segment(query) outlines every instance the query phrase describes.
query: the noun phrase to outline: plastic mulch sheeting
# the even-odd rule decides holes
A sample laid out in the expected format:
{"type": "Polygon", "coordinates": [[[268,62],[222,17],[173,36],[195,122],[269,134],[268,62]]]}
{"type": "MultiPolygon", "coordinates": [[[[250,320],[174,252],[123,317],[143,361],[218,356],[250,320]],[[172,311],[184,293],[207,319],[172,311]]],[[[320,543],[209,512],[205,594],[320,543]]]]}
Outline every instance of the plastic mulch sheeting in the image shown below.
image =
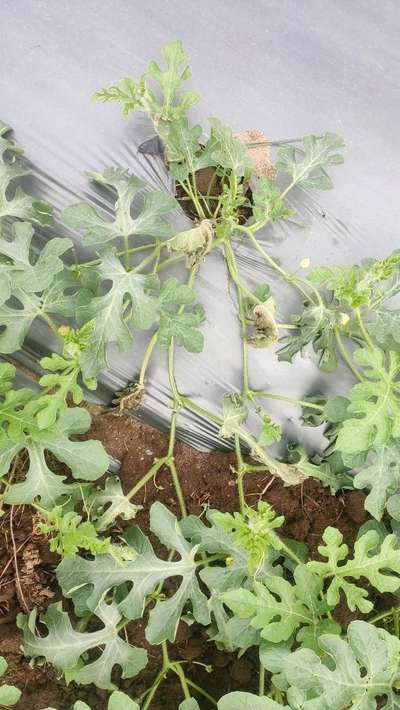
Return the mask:
{"type": "MultiPolygon", "coordinates": [[[[368,256],[383,256],[400,245],[397,226],[400,222],[399,173],[400,43],[400,7],[396,0],[347,2],[343,0],[261,0],[222,2],[183,0],[139,2],[135,0],[38,1],[3,0],[1,7],[0,48],[0,119],[14,127],[14,138],[23,148],[35,176],[29,179],[32,192],[53,204],[57,213],[68,204],[83,199],[110,211],[110,195],[89,182],[84,172],[115,165],[126,167],[156,186],[172,188],[160,158],[138,152],[138,146],[154,134],[151,126],[139,117],[123,118],[116,106],[91,102],[91,92],[128,74],[139,75],[151,57],[158,59],[160,48],[171,39],[180,38],[192,57],[190,87],[201,94],[202,102],[192,111],[192,118],[206,126],[208,115],[216,115],[238,130],[260,127],[271,140],[330,130],[342,134],[346,141],[345,164],[333,171],[335,192],[306,194],[299,190],[289,199],[305,229],[287,225],[265,230],[264,239],[271,254],[289,270],[295,269],[303,257],[311,257],[312,265],[354,262],[368,256]]],[[[206,309],[205,348],[201,355],[191,355],[177,347],[177,379],[179,388],[206,408],[218,412],[223,394],[241,388],[241,354],[234,288],[229,288],[222,254],[212,253],[200,270],[196,283],[197,297],[206,309]]],[[[251,382],[254,387],[296,398],[322,390],[336,394],[348,386],[349,379],[344,367],[329,377],[320,372],[312,351],[290,364],[277,362],[273,349],[250,351],[251,382]]],[[[300,306],[297,295],[262,264],[253,249],[239,242],[235,246],[243,279],[251,286],[268,280],[278,304],[278,318],[285,323],[300,306]]],[[[130,353],[110,352],[110,370],[102,375],[98,397],[108,404],[113,393],[136,378],[149,332],[139,334],[130,353]]],[[[164,351],[156,351],[149,373],[147,396],[140,415],[158,427],[167,427],[169,394],[164,351]]],[[[186,411],[180,415],[180,438],[202,449],[223,445],[212,425],[186,411]]],[[[52,337],[45,325],[36,324],[19,356],[20,362],[35,371],[37,360],[52,348],[52,337]]],[[[300,436],[299,408],[268,401],[269,410],[293,441],[300,436]]],[[[302,430],[301,439],[314,446],[322,442],[315,430],[302,430]]],[[[189,221],[178,209],[175,216],[177,231],[185,228],[189,221]]],[[[60,225],[57,234],[68,234],[60,225]]]]}

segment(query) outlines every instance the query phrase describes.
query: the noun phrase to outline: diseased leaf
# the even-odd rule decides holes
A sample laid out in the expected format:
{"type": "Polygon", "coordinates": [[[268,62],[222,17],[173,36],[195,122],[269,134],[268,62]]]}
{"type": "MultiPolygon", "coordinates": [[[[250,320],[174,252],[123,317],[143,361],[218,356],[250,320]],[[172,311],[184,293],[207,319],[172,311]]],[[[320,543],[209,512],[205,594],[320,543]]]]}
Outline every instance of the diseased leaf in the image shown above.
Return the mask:
{"type": "Polygon", "coordinates": [[[199,263],[204,256],[208,253],[212,245],[213,235],[213,228],[210,220],[202,220],[198,226],[186,231],[177,234],[166,243],[169,250],[181,252],[186,255],[186,262],[189,268],[194,266],[199,263]]]}
{"type": "Polygon", "coordinates": [[[19,614],[17,624],[23,630],[25,654],[31,658],[44,658],[47,662],[51,662],[59,672],[68,673],[68,678],[79,684],[93,683],[99,688],[114,689],[115,685],[111,682],[111,674],[115,665],[121,666],[122,678],[131,678],[139,673],[147,664],[147,655],[146,650],[132,646],[120,637],[118,625],[122,618],[115,603],[109,604],[102,601],[94,612],[105,626],[98,631],[84,633],[74,630],[67,613],[62,610],[61,603],[51,604],[45,613],[40,617],[40,621],[47,626],[48,633],[45,637],[37,635],[35,631],[36,611],[31,612],[29,616],[19,614]],[[96,660],[83,663],[82,656],[92,649],[96,649],[102,647],[102,653],[96,660]]]}
{"type": "Polygon", "coordinates": [[[125,618],[132,619],[142,617],[146,596],[154,591],[161,582],[171,577],[181,577],[182,581],[176,592],[165,601],[158,601],[150,613],[146,634],[149,643],[156,644],[168,639],[174,639],[181,614],[186,603],[191,602],[194,617],[198,622],[206,625],[210,621],[206,598],[200,588],[196,577],[195,550],[183,537],[175,517],[160,503],[153,503],[150,512],[150,524],[152,532],[169,548],[177,551],[181,559],[177,561],[165,561],[157,558],[148,540],[142,542],[143,546],[135,560],[126,561],[123,565],[110,555],[99,555],[94,561],[77,557],[73,559],[63,560],[57,569],[57,576],[65,596],[73,598],[78,604],[78,613],[95,609],[106,592],[127,582],[133,585],[118,605],[125,618]]]}
{"type": "Polygon", "coordinates": [[[279,328],[276,319],[276,304],[274,298],[270,297],[261,303],[253,304],[252,310],[249,314],[249,319],[253,327],[253,332],[246,336],[246,341],[251,345],[255,347],[268,347],[279,340],[279,328]]]}
{"type": "Polygon", "coordinates": [[[120,168],[108,168],[102,173],[92,172],[88,175],[95,181],[110,188],[117,193],[118,198],[115,204],[115,218],[113,222],[103,218],[92,205],[85,203],[79,203],[70,206],[63,210],[61,217],[62,222],[75,230],[83,232],[82,239],[86,245],[103,244],[119,237],[129,237],[135,235],[149,235],[163,237],[171,235],[172,230],[164,216],[177,207],[174,199],[169,193],[159,190],[153,190],[142,180],[120,168]],[[133,218],[131,214],[133,201],[137,194],[144,192],[144,199],[143,206],[137,217],[133,218]]]}
{"type": "Polygon", "coordinates": [[[372,610],[373,606],[372,602],[368,600],[368,593],[366,589],[359,587],[348,578],[358,580],[362,577],[366,578],[374,588],[381,592],[395,592],[400,586],[400,551],[397,547],[397,537],[393,534],[387,536],[379,546],[379,534],[374,530],[369,530],[354,543],[354,558],[344,562],[348,556],[348,546],[343,544],[343,536],[340,531],[329,526],[324,532],[323,537],[324,545],[319,546],[318,550],[321,556],[327,558],[327,562],[309,561],[306,566],[315,574],[331,579],[326,594],[328,604],[333,607],[339,603],[340,591],[344,592],[349,607],[353,612],[357,607],[362,613],[367,613],[372,610]]]}

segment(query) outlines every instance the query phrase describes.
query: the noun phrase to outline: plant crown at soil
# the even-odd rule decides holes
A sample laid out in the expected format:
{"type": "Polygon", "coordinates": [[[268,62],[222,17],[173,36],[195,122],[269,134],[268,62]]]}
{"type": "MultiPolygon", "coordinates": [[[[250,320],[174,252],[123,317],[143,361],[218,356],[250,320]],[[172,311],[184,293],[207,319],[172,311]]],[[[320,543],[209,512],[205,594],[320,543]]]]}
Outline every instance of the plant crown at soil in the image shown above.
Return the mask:
{"type": "MultiPolygon", "coordinates": [[[[397,609],[372,616],[375,593],[396,594],[400,585],[400,313],[389,302],[400,291],[400,251],[379,260],[367,259],[356,265],[311,267],[307,257],[292,274],[276,262],[260,237],[271,222],[294,219],[286,198],[292,189],[325,190],[334,187],[326,169],[342,163],[343,140],[332,132],[281,143],[274,169],[279,178],[255,175],[251,149],[217,118],[210,118],[206,138],[201,126],[192,124],[187,115],[199,96],[181,88],[190,75],[187,54],[178,40],[163,49],[164,66],[152,61],[138,81],[128,77],[94,95],[101,102],[117,102],[125,115],[142,110],[151,120],[163,146],[165,162],[177,187],[176,196],[153,187],[120,166],[89,173],[89,178],[109,191],[115,202],[112,218],[85,201],[68,206],[60,218],[94,252],[91,260],[80,261],[69,238],[48,237],[54,221],[51,207],[24,193],[16,182],[27,172],[7,125],[0,124],[0,331],[1,507],[30,504],[37,512],[37,530],[62,559],[55,572],[64,597],[72,601],[75,614],[68,614],[59,602],[48,606],[38,631],[36,610],[18,616],[26,656],[50,663],[66,681],[110,690],[108,709],[147,710],[167,675],[176,674],[183,690],[180,710],[198,710],[205,701],[221,710],[272,710],[278,707],[319,710],[353,708],[398,707],[400,643],[397,609]],[[166,360],[171,391],[171,420],[168,452],[126,493],[117,477],[107,475],[103,486],[95,483],[109,468],[108,456],[99,441],[75,439],[90,428],[90,415],[81,406],[85,390],[95,390],[111,343],[121,351],[132,350],[136,330],[149,332],[147,349],[133,385],[115,397],[120,411],[137,407],[146,395],[147,373],[154,355],[166,360]],[[226,393],[219,412],[208,412],[180,391],[174,356],[177,346],[198,354],[204,347],[203,323],[207,316],[196,295],[196,277],[216,250],[224,260],[237,296],[238,327],[242,341],[242,390],[226,393]],[[262,499],[252,507],[245,497],[244,477],[267,472],[291,486],[313,477],[334,494],[344,488],[365,490],[365,506],[372,518],[350,550],[335,527],[327,527],[321,538],[319,560],[311,560],[304,545],[281,537],[282,518],[262,499]],[[173,456],[178,418],[184,407],[212,422],[221,437],[232,441],[236,454],[235,475],[241,508],[233,514],[209,509],[203,519],[188,514],[173,456]],[[179,622],[205,625],[210,639],[219,649],[242,654],[250,649],[260,657],[259,693],[235,692],[218,699],[186,674],[184,661],[170,659],[169,643],[174,641],[179,622]],[[252,387],[248,349],[274,347],[279,360],[289,362],[312,350],[321,370],[330,374],[343,362],[354,378],[348,393],[332,397],[314,392],[301,401],[252,387]],[[149,510],[151,531],[168,553],[160,556],[134,523],[118,538],[113,530],[117,519],[134,520],[138,507],[134,498],[163,465],[170,471],[180,509],[180,519],[156,501],[149,510]],[[287,461],[277,458],[269,448],[285,435],[263,404],[271,398],[302,407],[304,426],[325,426],[326,450],[307,455],[301,445],[288,443],[287,461]],[[58,337],[58,349],[41,360],[42,373],[38,388],[15,387],[13,357],[39,319],[58,337]],[[133,620],[144,618],[148,643],[162,646],[163,664],[152,685],[139,697],[131,698],[116,688],[116,678],[131,679],[148,663],[146,650],[129,645],[122,630],[133,620]],[[267,276],[274,270],[299,293],[299,308],[291,323],[281,323],[267,276]],[[254,290],[246,285],[236,257],[243,240],[265,262],[265,279],[254,290]],[[341,599],[365,616],[343,631],[333,614],[341,599]],[[192,228],[176,235],[172,226],[172,214],[185,205],[196,214],[192,228]],[[211,169],[208,190],[198,188],[197,172],[211,169]],[[260,418],[257,437],[245,425],[251,411],[260,418]],[[168,266],[182,262],[182,278],[168,276],[168,266]],[[28,458],[23,477],[15,465],[22,450],[28,458]],[[59,474],[55,459],[67,466],[70,474],[59,474]],[[170,577],[178,581],[167,594],[164,584],[170,577]]],[[[20,691],[3,683],[0,689],[0,706],[9,707],[19,701],[20,691]]],[[[89,706],[78,700],[73,710],[86,710],[89,706]]],[[[6,673],[6,663],[0,658],[0,673],[6,673]]]]}

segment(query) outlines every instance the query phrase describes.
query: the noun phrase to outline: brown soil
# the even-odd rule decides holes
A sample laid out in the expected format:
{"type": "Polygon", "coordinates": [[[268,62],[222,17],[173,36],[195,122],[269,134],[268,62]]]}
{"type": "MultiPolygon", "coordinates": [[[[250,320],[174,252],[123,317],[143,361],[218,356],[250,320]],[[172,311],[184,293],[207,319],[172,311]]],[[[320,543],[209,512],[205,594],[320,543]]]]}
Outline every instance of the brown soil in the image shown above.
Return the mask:
{"type": "MultiPolygon", "coordinates": [[[[198,191],[201,195],[206,196],[209,190],[211,208],[217,206],[218,198],[222,192],[223,184],[219,177],[215,175],[215,169],[211,167],[204,168],[196,172],[193,177],[198,191]]],[[[176,190],[176,196],[183,210],[192,221],[198,221],[198,212],[193,202],[187,195],[181,186],[177,183],[176,190]]],[[[240,219],[240,223],[244,224],[251,215],[251,209],[247,206],[243,206],[239,211],[240,219]]],[[[252,196],[252,190],[248,187],[245,193],[245,197],[251,202],[252,196]]]]}
{"type": "MultiPolygon", "coordinates": [[[[68,710],[77,697],[89,703],[95,710],[105,710],[107,693],[88,687],[65,686],[48,667],[31,668],[21,652],[19,633],[14,622],[17,612],[38,606],[42,609],[59,596],[53,570],[58,557],[48,552],[46,542],[36,536],[32,526],[32,514],[29,508],[16,508],[3,516],[0,526],[0,654],[5,656],[10,666],[5,681],[15,684],[23,690],[23,697],[18,706],[27,710],[40,710],[49,705],[61,710],[68,710]]],[[[268,474],[250,473],[245,480],[247,499],[254,502],[261,497],[269,501],[277,512],[285,516],[284,534],[308,545],[312,556],[316,555],[322,532],[327,525],[334,525],[342,531],[347,542],[351,544],[360,525],[365,521],[362,492],[347,492],[333,497],[315,481],[308,480],[300,486],[285,488],[268,474]]],[[[189,676],[217,697],[233,689],[257,690],[257,659],[251,651],[239,660],[235,654],[220,653],[208,639],[204,629],[195,625],[190,627],[182,624],[179,630],[177,641],[171,648],[171,656],[187,660],[186,670],[189,676]],[[211,665],[214,671],[210,674],[195,662],[211,665]]],[[[189,512],[198,515],[208,506],[231,512],[238,508],[238,501],[234,477],[231,468],[234,464],[234,455],[220,452],[201,453],[182,443],[177,443],[175,460],[189,512]]],[[[153,428],[131,417],[107,413],[95,417],[89,436],[102,441],[109,453],[121,461],[121,477],[125,491],[129,490],[149,468],[154,458],[166,455],[167,437],[153,428]]],[[[167,469],[160,469],[156,479],[147,485],[134,501],[145,506],[135,521],[144,531],[148,531],[148,507],[157,499],[179,514],[171,478],[167,469]]],[[[150,663],[137,679],[122,681],[119,685],[133,696],[141,694],[152,682],[160,667],[160,653],[158,647],[149,649],[144,638],[144,625],[140,620],[127,626],[130,642],[148,647],[150,663]]],[[[182,697],[178,679],[172,676],[166,680],[151,706],[152,710],[162,710],[168,697],[168,708],[177,709],[182,697]]],[[[201,710],[208,710],[208,703],[200,700],[201,710]]],[[[349,615],[343,613],[342,623],[349,622],[349,615]]]]}

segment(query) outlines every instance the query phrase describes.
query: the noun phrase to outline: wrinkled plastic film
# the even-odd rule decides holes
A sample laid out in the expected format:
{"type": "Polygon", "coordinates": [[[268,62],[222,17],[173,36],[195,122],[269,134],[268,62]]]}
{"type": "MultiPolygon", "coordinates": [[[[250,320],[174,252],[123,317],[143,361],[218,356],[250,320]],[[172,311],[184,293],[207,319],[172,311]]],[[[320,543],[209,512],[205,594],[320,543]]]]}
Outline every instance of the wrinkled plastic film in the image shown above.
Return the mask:
{"type": "MultiPolygon", "coordinates": [[[[5,1],[5,15],[21,24],[20,46],[26,49],[25,60],[7,34],[1,39],[0,118],[14,127],[14,139],[23,146],[34,173],[24,185],[32,194],[54,205],[56,217],[65,206],[81,199],[110,214],[113,204],[112,193],[90,182],[84,170],[101,170],[110,166],[126,167],[156,188],[173,189],[150,124],[142,118],[121,119],[117,107],[90,103],[90,92],[130,72],[138,74],[171,36],[186,36],[179,28],[185,17],[190,36],[190,12],[195,13],[195,3],[172,2],[179,15],[178,27],[170,9],[158,2],[151,3],[151,24],[135,2],[128,8],[117,3],[113,12],[105,2],[103,21],[92,19],[97,5],[91,0],[82,7],[71,2],[71,15],[87,21],[87,32],[65,15],[65,9],[46,1],[31,9],[29,28],[23,20],[26,4],[5,1]],[[137,45],[117,22],[118,12],[148,40],[137,45]],[[36,37],[41,49],[33,50],[32,36],[36,37]],[[81,46],[83,35],[88,46],[85,53],[81,46]]],[[[302,258],[310,257],[312,265],[359,262],[363,257],[385,255],[400,245],[396,234],[368,228],[368,217],[355,221],[352,206],[345,206],[341,185],[341,167],[332,172],[337,193],[323,194],[295,190],[288,200],[303,228],[287,223],[267,227],[260,237],[271,255],[289,271],[297,269],[302,258]]],[[[176,377],[179,390],[205,409],[220,414],[223,394],[241,390],[242,367],[235,285],[229,282],[222,252],[217,249],[209,254],[199,270],[194,289],[206,312],[204,352],[195,356],[176,346],[176,377]]],[[[276,360],[276,346],[268,349],[248,349],[251,387],[297,399],[323,392],[329,394],[344,392],[352,379],[342,364],[333,375],[326,375],[318,369],[311,347],[291,364],[276,360]]],[[[285,137],[281,130],[287,123],[267,100],[268,113],[261,118],[258,102],[249,100],[247,112],[237,100],[236,80],[231,64],[235,50],[221,30],[223,14],[215,7],[216,27],[210,26],[211,38],[220,39],[207,49],[219,56],[218,86],[223,87],[223,118],[243,130],[257,126],[272,138],[285,137]]],[[[295,291],[274,271],[267,266],[244,237],[233,244],[241,276],[250,289],[267,281],[276,300],[278,321],[286,322],[303,307],[295,291]]],[[[114,393],[136,379],[151,331],[137,332],[131,350],[125,354],[109,348],[109,369],[101,374],[95,400],[109,405],[114,393]]],[[[157,346],[148,370],[145,400],[136,414],[161,429],[168,429],[171,398],[166,366],[166,353],[157,346]]],[[[265,399],[262,406],[283,427],[286,438],[314,449],[324,445],[321,430],[301,427],[300,407],[265,399]]],[[[179,413],[178,432],[180,439],[202,450],[231,447],[218,437],[217,426],[185,409],[179,413]]],[[[265,93],[264,76],[256,69],[269,55],[261,14],[258,29],[251,21],[253,45],[248,46],[253,68],[247,79],[242,100],[265,93]]],[[[17,360],[28,370],[38,372],[38,359],[59,345],[46,325],[36,321],[17,360]]],[[[282,45],[280,57],[288,83],[275,86],[277,101],[282,93],[303,85],[327,97],[317,80],[319,69],[311,60],[307,65],[310,76],[300,76],[287,48],[282,45]]],[[[358,199],[367,182],[354,156],[357,132],[355,118],[348,124],[350,165],[343,168],[348,200],[352,201],[349,185],[358,199]]],[[[393,106],[392,77],[371,71],[371,92],[379,82],[380,102],[369,102],[370,118],[378,136],[384,98],[393,106]]],[[[209,87],[210,67],[195,38],[185,44],[194,58],[194,75],[189,88],[209,87]]],[[[307,130],[339,130],[327,105],[312,102],[307,130]]],[[[387,182],[363,206],[375,225],[377,210],[386,211],[391,195],[395,204],[394,185],[387,182]]],[[[290,134],[301,134],[308,94],[295,94],[290,134]]],[[[369,38],[372,12],[366,2],[353,9],[361,33],[369,38]]],[[[356,81],[370,59],[358,58],[358,64],[341,55],[337,61],[356,81]]],[[[323,58],[329,56],[348,24],[338,24],[320,49],[323,58]]],[[[91,258],[94,250],[84,249],[75,235],[59,225],[50,233],[73,238],[79,258],[91,258]]],[[[203,104],[193,112],[193,120],[207,126],[206,115],[217,114],[219,106],[203,104]]],[[[191,225],[179,207],[171,217],[177,232],[191,225]]],[[[245,27],[243,6],[230,4],[233,25],[245,27]]],[[[312,3],[301,13],[299,29],[309,33],[312,3]]],[[[280,9],[275,30],[291,30],[291,19],[280,9]]],[[[163,273],[185,279],[184,263],[163,273]]],[[[343,91],[350,101],[352,82],[346,75],[343,91]]],[[[256,418],[249,418],[248,427],[256,434],[259,425],[256,418]]],[[[384,51],[382,60],[391,69],[393,57],[384,51]]],[[[336,93],[335,76],[327,71],[326,78],[336,93]]],[[[50,232],[40,231],[37,241],[49,239],[50,232]]],[[[382,158],[376,156],[377,167],[386,160],[385,147],[382,158]]],[[[396,20],[396,8],[389,3],[387,8],[396,20]]],[[[264,3],[254,3],[256,15],[264,3]]],[[[364,110],[364,99],[354,114],[364,110]]],[[[328,3],[329,14],[335,3],[328,3]]]]}

